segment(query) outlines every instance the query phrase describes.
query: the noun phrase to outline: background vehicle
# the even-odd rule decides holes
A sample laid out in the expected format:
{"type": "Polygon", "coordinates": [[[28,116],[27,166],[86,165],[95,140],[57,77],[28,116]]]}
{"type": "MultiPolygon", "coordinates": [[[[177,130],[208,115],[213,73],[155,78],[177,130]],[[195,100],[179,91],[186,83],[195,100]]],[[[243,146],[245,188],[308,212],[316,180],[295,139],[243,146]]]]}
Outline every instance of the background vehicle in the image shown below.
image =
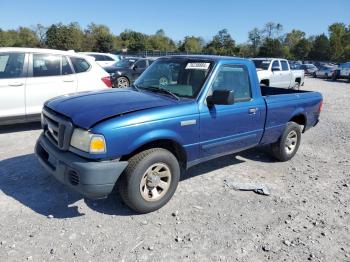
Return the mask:
{"type": "Polygon", "coordinates": [[[304,70],[306,76],[307,75],[313,75],[318,69],[315,65],[311,64],[302,64],[300,68],[300,69],[304,70]]]}
{"type": "Polygon", "coordinates": [[[98,65],[95,63],[93,58],[72,52],[45,49],[23,48],[0,48],[0,125],[21,122],[31,121],[40,119],[40,115],[44,102],[53,97],[80,91],[86,91],[98,89],[105,89],[111,86],[109,75],[98,65]]]}
{"type": "Polygon", "coordinates": [[[316,79],[316,77],[325,78],[331,78],[333,76],[334,72],[337,68],[333,66],[325,65],[321,65],[317,71],[313,73],[313,75],[316,79]]]}
{"type": "Polygon", "coordinates": [[[38,140],[35,150],[41,164],[56,178],[73,189],[91,198],[102,198],[110,194],[116,183],[120,194],[125,203],[138,212],[145,213],[153,211],[166,204],[175,192],[181,172],[194,165],[224,155],[265,144],[271,145],[273,155],[281,161],[287,161],[295,155],[300,144],[301,134],[318,123],[322,102],[321,93],[260,86],[254,64],[248,60],[244,59],[210,56],[174,56],[157,59],[136,81],[132,88],[103,91],[53,99],[47,102],[43,110],[43,119],[42,123],[44,131],[38,140]],[[163,75],[153,67],[159,67],[170,71],[165,75],[172,76],[172,80],[166,84],[159,80],[163,75]],[[56,127],[61,125],[67,127],[59,131],[56,127]]]}
{"type": "Polygon", "coordinates": [[[104,68],[110,66],[111,66],[120,60],[121,60],[120,56],[118,55],[107,53],[89,52],[83,52],[81,53],[95,58],[95,60],[100,66],[104,68]]]}
{"type": "Polygon", "coordinates": [[[342,79],[348,79],[350,82],[350,62],[348,62],[340,65],[339,66],[335,71],[332,78],[333,80],[342,79]]]}
{"type": "Polygon", "coordinates": [[[154,58],[125,58],[116,63],[111,66],[104,68],[110,74],[113,87],[118,88],[122,88],[130,86],[152,63],[154,60],[154,58]]]}
{"type": "Polygon", "coordinates": [[[284,59],[270,58],[255,58],[251,60],[255,63],[255,65],[260,84],[266,85],[267,86],[271,86],[283,88],[288,88],[299,89],[300,86],[304,84],[304,72],[301,70],[291,70],[290,66],[288,61],[284,59]]]}

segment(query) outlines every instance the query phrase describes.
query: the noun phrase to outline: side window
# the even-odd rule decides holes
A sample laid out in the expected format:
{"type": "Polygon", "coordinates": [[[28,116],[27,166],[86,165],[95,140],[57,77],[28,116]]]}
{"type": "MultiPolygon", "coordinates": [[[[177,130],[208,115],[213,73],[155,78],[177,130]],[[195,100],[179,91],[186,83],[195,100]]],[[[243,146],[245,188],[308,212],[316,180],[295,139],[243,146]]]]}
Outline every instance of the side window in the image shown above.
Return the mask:
{"type": "Polygon", "coordinates": [[[15,78],[21,77],[23,72],[24,61],[25,55],[24,53],[0,53],[0,79],[15,78]]]}
{"type": "Polygon", "coordinates": [[[114,61],[111,57],[107,56],[104,56],[104,61],[114,61]]]}
{"type": "Polygon", "coordinates": [[[146,60],[141,60],[139,61],[138,61],[134,64],[138,67],[136,68],[143,69],[147,67],[146,60]]]}
{"type": "Polygon", "coordinates": [[[288,65],[287,61],[281,61],[282,71],[288,71],[289,67],[288,69],[288,65]]]}
{"type": "Polygon", "coordinates": [[[104,57],[106,56],[101,55],[97,55],[93,54],[95,55],[90,55],[95,58],[95,61],[104,61],[104,57]]]}
{"type": "Polygon", "coordinates": [[[70,57],[71,61],[72,62],[75,73],[80,73],[88,71],[90,67],[90,65],[85,59],[76,57],[70,57]]]}
{"type": "Polygon", "coordinates": [[[61,63],[61,56],[54,55],[48,54],[33,54],[33,77],[56,76],[61,75],[60,65],[61,63]]]}
{"type": "Polygon", "coordinates": [[[240,65],[226,65],[221,68],[213,83],[212,91],[217,90],[233,90],[234,92],[235,102],[246,101],[251,99],[251,91],[249,78],[249,74],[246,66],[240,65]]]}
{"type": "Polygon", "coordinates": [[[272,68],[276,67],[280,68],[280,65],[278,60],[275,60],[272,65],[272,68]]]}
{"type": "Polygon", "coordinates": [[[73,73],[72,69],[67,58],[68,57],[62,56],[62,75],[68,75],[73,73]]]}

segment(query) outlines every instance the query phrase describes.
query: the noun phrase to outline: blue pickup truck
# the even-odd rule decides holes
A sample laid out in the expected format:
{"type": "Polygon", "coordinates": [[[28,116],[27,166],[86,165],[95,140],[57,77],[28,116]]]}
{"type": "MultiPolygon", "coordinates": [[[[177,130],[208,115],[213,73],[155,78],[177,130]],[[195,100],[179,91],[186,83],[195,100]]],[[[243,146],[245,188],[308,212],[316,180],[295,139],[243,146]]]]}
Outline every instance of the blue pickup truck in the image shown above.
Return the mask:
{"type": "Polygon", "coordinates": [[[260,86],[254,64],[250,60],[228,57],[204,56],[172,56],[158,59],[145,71],[131,87],[127,88],[67,95],[47,101],[42,112],[42,122],[43,132],[37,142],[35,151],[42,166],[62,183],[90,198],[97,199],[107,197],[116,187],[124,202],[135,211],[145,213],[157,210],[168,202],[176,190],[180,176],[190,167],[211,159],[261,145],[271,145],[271,152],[277,160],[286,161],[292,158],[297,152],[301,139],[301,134],[318,123],[323,100],[321,93],[260,86]]]}

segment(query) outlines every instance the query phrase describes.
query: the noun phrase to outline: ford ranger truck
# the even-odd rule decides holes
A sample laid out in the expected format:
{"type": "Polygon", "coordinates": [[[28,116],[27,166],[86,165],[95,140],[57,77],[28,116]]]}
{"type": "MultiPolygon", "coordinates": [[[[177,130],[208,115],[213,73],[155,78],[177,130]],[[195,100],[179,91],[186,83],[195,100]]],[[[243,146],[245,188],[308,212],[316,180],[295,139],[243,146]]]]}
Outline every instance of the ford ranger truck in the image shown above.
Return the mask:
{"type": "Polygon", "coordinates": [[[158,59],[128,88],[68,95],[52,99],[46,102],[42,112],[42,125],[43,131],[37,142],[35,151],[42,166],[52,175],[67,186],[89,198],[96,199],[105,198],[116,188],[124,202],[132,209],[140,213],[146,213],[159,209],[171,199],[177,187],[180,176],[190,167],[218,157],[262,145],[270,145],[273,156],[280,161],[287,161],[295,155],[299,147],[302,133],[307,131],[318,123],[322,104],[322,94],[315,92],[260,86],[254,64],[250,60],[228,57],[202,56],[171,56],[158,59]]]}

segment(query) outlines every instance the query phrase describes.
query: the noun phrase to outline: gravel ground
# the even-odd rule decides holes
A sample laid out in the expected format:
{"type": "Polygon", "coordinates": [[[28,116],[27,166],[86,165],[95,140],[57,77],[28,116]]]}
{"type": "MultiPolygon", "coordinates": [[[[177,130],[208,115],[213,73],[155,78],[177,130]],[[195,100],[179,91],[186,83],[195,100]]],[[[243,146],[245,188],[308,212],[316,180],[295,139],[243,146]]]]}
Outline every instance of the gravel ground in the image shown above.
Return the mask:
{"type": "Polygon", "coordinates": [[[123,205],[116,194],[105,200],[94,201],[88,200],[71,191],[44,172],[33,154],[33,147],[41,129],[37,124],[23,125],[3,129],[0,133],[0,233],[0,261],[96,261],[267,261],[350,261],[350,105],[350,84],[346,82],[333,82],[315,79],[307,79],[304,89],[321,91],[325,102],[320,124],[304,134],[299,152],[291,161],[283,163],[274,162],[263,149],[255,149],[224,157],[192,168],[179,184],[177,191],[171,201],[162,209],[147,215],[137,215],[123,205]],[[265,184],[271,192],[270,196],[259,195],[252,192],[235,191],[224,186],[224,179],[237,182],[252,182],[265,184]]]}

